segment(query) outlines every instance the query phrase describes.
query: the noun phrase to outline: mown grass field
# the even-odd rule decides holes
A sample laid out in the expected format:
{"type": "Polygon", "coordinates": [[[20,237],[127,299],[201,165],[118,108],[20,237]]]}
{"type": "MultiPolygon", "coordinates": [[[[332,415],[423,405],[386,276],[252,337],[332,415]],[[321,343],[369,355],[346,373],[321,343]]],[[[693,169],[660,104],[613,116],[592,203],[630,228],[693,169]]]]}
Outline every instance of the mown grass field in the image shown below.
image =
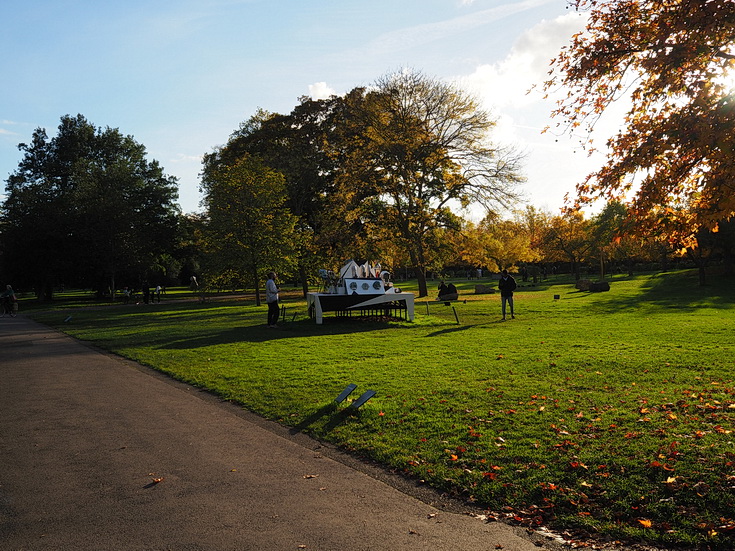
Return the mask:
{"type": "Polygon", "coordinates": [[[499,295],[472,295],[474,281],[457,283],[466,302],[456,306],[461,323],[456,325],[451,308],[432,303],[428,316],[423,301],[417,302],[415,323],[326,320],[320,327],[306,317],[306,307],[295,291],[285,297],[288,321],[277,330],[265,328],[266,309],[244,299],[177,302],[73,311],[72,320],[64,324],[65,311],[35,312],[33,318],[239,403],[250,410],[392,467],[435,487],[486,508],[491,516],[532,527],[544,525],[566,533],[571,540],[588,534],[627,541],[643,541],[670,548],[734,549],[735,543],[735,285],[732,279],[712,277],[708,287],[698,287],[695,272],[613,277],[610,293],[579,292],[569,279],[551,279],[536,286],[522,286],[516,294],[516,319],[501,323],[499,295]],[[350,416],[333,400],[349,382],[359,385],[353,397],[370,388],[378,395],[350,416]]]}

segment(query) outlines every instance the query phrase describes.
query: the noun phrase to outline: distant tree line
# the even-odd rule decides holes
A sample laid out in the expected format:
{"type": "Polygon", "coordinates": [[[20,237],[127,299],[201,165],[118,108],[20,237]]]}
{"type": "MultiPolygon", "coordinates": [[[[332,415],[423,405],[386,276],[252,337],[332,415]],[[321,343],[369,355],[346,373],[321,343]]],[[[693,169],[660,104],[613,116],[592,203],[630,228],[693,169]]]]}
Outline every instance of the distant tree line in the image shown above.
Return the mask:
{"type": "Polygon", "coordinates": [[[104,297],[123,287],[187,284],[193,274],[209,289],[258,289],[271,268],[301,284],[304,294],[315,281],[319,268],[337,269],[348,259],[379,261],[388,270],[417,277],[420,296],[429,294],[427,275],[456,271],[515,269],[535,275],[559,266],[580,277],[583,266],[593,265],[603,279],[613,266],[631,271],[638,265],[658,262],[662,265],[685,256],[700,269],[703,284],[706,266],[721,261],[732,274],[735,255],[735,227],[724,219],[716,227],[701,226],[684,247],[667,226],[641,233],[627,205],[612,199],[598,215],[586,219],[580,212],[548,213],[522,203],[517,192],[523,181],[521,153],[493,142],[491,133],[495,123],[472,97],[450,85],[408,70],[381,78],[375,85],[323,100],[302,99],[289,115],[258,111],[235,130],[225,145],[204,156],[201,183],[204,213],[183,215],[177,205],[177,182],[155,161],[147,161],[145,147],[116,129],[96,127],[81,115],[62,117],[57,135],[49,138],[44,129],[35,130],[31,143],[18,146],[25,155],[6,183],[7,196],[0,209],[0,272],[4,280],[47,300],[62,286],[91,288],[104,297]],[[469,205],[483,206],[486,216],[473,224],[458,214],[469,205]]]}

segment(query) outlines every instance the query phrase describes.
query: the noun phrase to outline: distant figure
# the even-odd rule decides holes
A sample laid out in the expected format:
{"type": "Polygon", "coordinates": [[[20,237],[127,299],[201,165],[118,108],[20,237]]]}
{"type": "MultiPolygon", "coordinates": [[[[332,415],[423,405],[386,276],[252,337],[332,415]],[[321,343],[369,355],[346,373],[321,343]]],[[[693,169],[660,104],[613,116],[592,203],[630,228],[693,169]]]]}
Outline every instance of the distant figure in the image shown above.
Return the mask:
{"type": "Polygon", "coordinates": [[[506,321],[506,303],[509,303],[511,318],[515,320],[514,311],[513,292],[517,286],[515,279],[509,275],[508,271],[504,269],[502,272],[498,285],[501,294],[502,310],[502,320],[506,321]]]}
{"type": "Polygon", "coordinates": [[[279,315],[279,293],[280,289],[277,285],[276,280],[277,276],[275,272],[272,271],[268,273],[268,278],[266,282],[266,302],[268,306],[267,326],[270,328],[276,328],[279,315]]]}
{"type": "Polygon", "coordinates": [[[448,292],[447,287],[444,281],[442,280],[439,285],[438,288],[438,294],[439,298],[440,298],[448,292]]]}
{"type": "Polygon", "coordinates": [[[160,300],[162,289],[160,285],[157,285],[155,289],[155,296],[156,302],[160,303],[160,300]]]}
{"type": "Polygon", "coordinates": [[[442,280],[438,288],[439,294],[438,299],[443,301],[456,300],[458,299],[458,292],[455,285],[452,283],[446,284],[442,280]]]}
{"type": "Polygon", "coordinates": [[[129,303],[131,296],[131,292],[130,290],[127,286],[123,288],[123,295],[124,303],[125,305],[129,304],[129,303]]]}
{"type": "Polygon", "coordinates": [[[11,317],[15,317],[18,308],[17,301],[14,290],[13,290],[11,285],[6,285],[6,289],[0,296],[1,302],[2,300],[3,318],[6,314],[11,317]]]}
{"type": "Polygon", "coordinates": [[[196,278],[193,274],[190,278],[190,289],[191,291],[195,291],[197,290],[199,286],[196,278]]]}
{"type": "Polygon", "coordinates": [[[143,289],[143,300],[145,304],[149,304],[150,300],[150,289],[147,284],[146,284],[143,289]]]}

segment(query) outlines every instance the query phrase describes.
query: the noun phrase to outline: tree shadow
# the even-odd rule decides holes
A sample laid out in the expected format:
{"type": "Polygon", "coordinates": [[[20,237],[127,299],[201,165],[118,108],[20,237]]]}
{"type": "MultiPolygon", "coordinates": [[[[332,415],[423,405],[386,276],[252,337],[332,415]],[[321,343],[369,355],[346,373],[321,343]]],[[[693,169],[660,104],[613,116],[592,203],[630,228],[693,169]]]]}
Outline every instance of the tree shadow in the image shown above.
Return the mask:
{"type": "Polygon", "coordinates": [[[623,297],[615,293],[615,281],[623,281],[628,278],[612,278],[610,292],[594,293],[579,291],[579,298],[593,294],[597,295],[594,308],[605,313],[619,313],[623,311],[636,311],[642,308],[665,311],[674,309],[683,312],[693,312],[702,307],[718,308],[730,310],[735,309],[735,287],[732,282],[720,277],[712,276],[710,285],[700,286],[696,269],[680,273],[663,273],[651,275],[642,284],[638,292],[623,297]]]}
{"type": "MultiPolygon", "coordinates": [[[[318,326],[313,320],[302,320],[293,322],[288,322],[275,329],[263,325],[245,326],[218,331],[213,331],[193,337],[178,340],[160,339],[156,346],[161,349],[183,350],[201,348],[216,345],[239,343],[259,343],[278,340],[316,336],[338,335],[352,333],[363,333],[381,330],[391,327],[391,322],[362,321],[352,320],[342,323],[327,323],[318,326]]],[[[394,328],[400,329],[401,325],[394,328]]]]}

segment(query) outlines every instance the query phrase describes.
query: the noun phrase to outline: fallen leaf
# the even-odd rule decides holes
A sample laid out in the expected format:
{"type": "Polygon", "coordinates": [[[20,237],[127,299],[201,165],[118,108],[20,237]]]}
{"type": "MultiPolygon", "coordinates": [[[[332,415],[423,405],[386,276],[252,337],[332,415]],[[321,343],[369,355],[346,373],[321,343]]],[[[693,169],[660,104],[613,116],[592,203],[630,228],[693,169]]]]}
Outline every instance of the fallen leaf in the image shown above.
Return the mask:
{"type": "Polygon", "coordinates": [[[638,521],[643,527],[647,528],[651,528],[652,524],[652,521],[647,519],[638,519],[638,521]]]}
{"type": "Polygon", "coordinates": [[[311,479],[316,478],[320,475],[316,474],[306,474],[308,475],[303,475],[303,478],[306,479],[311,479]]]}

